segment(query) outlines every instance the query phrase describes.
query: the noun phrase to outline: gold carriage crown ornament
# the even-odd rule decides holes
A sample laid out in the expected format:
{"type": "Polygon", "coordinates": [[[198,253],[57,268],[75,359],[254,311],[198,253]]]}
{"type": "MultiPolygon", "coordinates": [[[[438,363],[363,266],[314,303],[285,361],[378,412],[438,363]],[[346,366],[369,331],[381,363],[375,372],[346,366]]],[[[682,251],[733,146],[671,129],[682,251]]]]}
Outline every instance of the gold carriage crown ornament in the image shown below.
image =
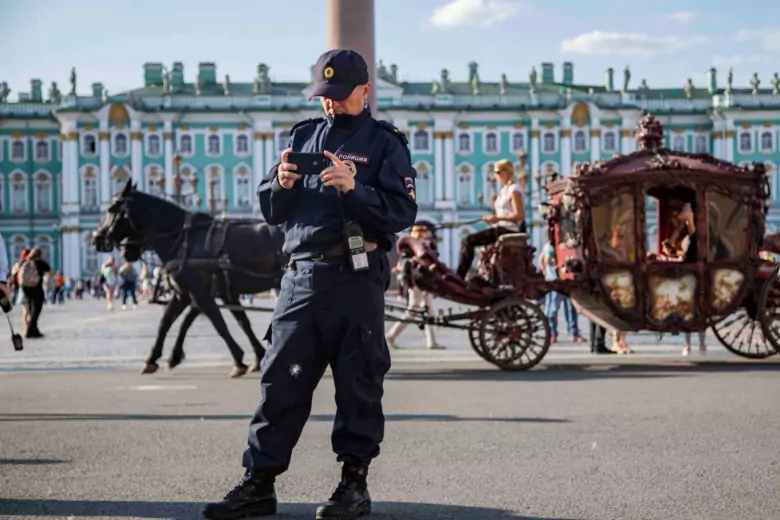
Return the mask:
{"type": "Polygon", "coordinates": [[[635,134],[635,138],[638,143],[638,150],[658,151],[662,146],[664,134],[663,127],[657,119],[652,115],[647,115],[639,122],[635,134]]]}

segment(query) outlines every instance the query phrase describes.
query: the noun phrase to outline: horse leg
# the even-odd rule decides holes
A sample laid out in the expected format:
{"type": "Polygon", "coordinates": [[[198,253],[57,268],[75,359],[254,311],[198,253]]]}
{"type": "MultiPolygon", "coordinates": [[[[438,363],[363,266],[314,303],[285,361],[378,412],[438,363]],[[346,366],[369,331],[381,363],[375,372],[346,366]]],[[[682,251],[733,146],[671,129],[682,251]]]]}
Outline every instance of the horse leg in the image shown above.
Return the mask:
{"type": "Polygon", "coordinates": [[[168,361],[168,370],[171,370],[180,364],[186,358],[183,348],[184,341],[188,330],[194,321],[202,312],[196,307],[192,305],[184,318],[180,326],[179,332],[170,357],[168,361]]]}
{"type": "MultiPolygon", "coordinates": [[[[231,312],[249,339],[256,356],[255,360],[250,367],[249,372],[259,372],[259,365],[265,354],[265,350],[261,343],[255,335],[251,326],[251,323],[244,310],[231,309],[231,312]]],[[[241,306],[239,298],[236,297],[227,302],[231,305],[241,306]]]]}
{"type": "Polygon", "coordinates": [[[189,304],[190,298],[176,295],[167,305],[162,318],[158,326],[157,336],[153,347],[141,371],[141,374],[149,374],[154,373],[159,369],[157,361],[162,355],[165,337],[175,321],[183,311],[189,304]]]}
{"type": "Polygon", "coordinates": [[[223,339],[226,343],[234,360],[234,366],[230,374],[231,378],[241,377],[247,373],[248,368],[243,362],[244,352],[232,337],[229,331],[226,323],[215,300],[207,294],[203,294],[191,293],[191,295],[202,312],[209,318],[217,332],[223,339]]]}

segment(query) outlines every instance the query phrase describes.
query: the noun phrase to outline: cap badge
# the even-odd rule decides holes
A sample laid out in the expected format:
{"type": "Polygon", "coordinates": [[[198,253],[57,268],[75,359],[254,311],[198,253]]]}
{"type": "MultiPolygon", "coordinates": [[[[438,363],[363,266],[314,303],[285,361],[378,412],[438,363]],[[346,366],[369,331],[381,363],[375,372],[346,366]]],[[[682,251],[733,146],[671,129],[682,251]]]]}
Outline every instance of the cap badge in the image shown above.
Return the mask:
{"type": "Polygon", "coordinates": [[[334,73],[334,69],[332,67],[328,67],[323,71],[324,78],[329,79],[333,77],[334,73]]]}

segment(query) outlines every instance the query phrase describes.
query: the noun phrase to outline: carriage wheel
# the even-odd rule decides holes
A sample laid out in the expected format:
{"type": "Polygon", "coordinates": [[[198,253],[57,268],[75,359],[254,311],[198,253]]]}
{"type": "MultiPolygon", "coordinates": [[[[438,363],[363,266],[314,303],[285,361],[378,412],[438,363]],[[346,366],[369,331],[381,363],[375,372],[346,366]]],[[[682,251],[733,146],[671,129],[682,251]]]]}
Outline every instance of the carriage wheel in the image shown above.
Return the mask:
{"type": "Polygon", "coordinates": [[[735,313],[712,325],[713,332],[722,345],[732,353],[742,357],[753,359],[762,359],[778,353],[762,330],[762,323],[758,320],[751,318],[746,309],[741,308],[735,313]]]}
{"type": "Polygon", "coordinates": [[[775,353],[780,352],[780,279],[777,269],[770,278],[766,281],[759,294],[758,307],[758,315],[760,319],[762,331],[774,349],[775,353]]]}
{"type": "Polygon", "coordinates": [[[487,360],[503,370],[516,371],[529,369],[541,361],[549,349],[551,336],[547,318],[538,306],[528,301],[519,299],[507,299],[496,304],[488,309],[480,325],[480,342],[485,352],[487,360]]]}
{"type": "Polygon", "coordinates": [[[476,353],[485,361],[492,362],[488,357],[484,349],[480,339],[480,326],[482,322],[476,319],[472,319],[469,323],[468,328],[468,334],[471,346],[476,353]]]}

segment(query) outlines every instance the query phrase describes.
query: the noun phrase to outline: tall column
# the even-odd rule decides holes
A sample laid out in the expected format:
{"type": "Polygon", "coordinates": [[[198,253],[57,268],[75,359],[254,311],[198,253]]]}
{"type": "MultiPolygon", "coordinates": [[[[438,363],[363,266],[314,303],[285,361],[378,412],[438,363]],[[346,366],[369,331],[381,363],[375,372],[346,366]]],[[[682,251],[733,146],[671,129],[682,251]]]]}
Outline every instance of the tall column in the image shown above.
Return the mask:
{"type": "Polygon", "coordinates": [[[445,198],[457,204],[455,191],[456,185],[456,175],[454,161],[454,137],[453,132],[442,132],[443,148],[444,167],[445,189],[445,198]]]}
{"type": "Polygon", "coordinates": [[[131,166],[133,182],[138,184],[139,189],[143,190],[143,170],[142,135],[140,125],[140,121],[136,120],[131,120],[131,166]]]}
{"type": "MultiPolygon", "coordinates": [[[[276,161],[276,143],[275,134],[272,132],[265,133],[264,147],[265,151],[264,156],[264,160],[266,165],[266,169],[270,169],[274,165],[276,161]]],[[[264,176],[267,172],[261,172],[261,176],[264,176]]],[[[256,191],[257,186],[253,187],[256,191]]]]}
{"type": "Polygon", "coordinates": [[[176,191],[174,179],[174,171],[173,158],[174,152],[172,120],[165,120],[163,129],[164,147],[164,167],[165,195],[173,199],[176,191]]]}
{"type": "Polygon", "coordinates": [[[569,177],[571,174],[572,163],[571,150],[571,130],[568,121],[563,121],[564,128],[560,130],[560,139],[561,161],[561,170],[560,174],[564,177],[569,177]]]}
{"type": "Polygon", "coordinates": [[[80,258],[82,245],[80,239],[78,181],[78,133],[75,129],[75,120],[70,128],[63,126],[62,140],[63,144],[63,162],[62,175],[63,203],[61,211],[62,261],[63,259],[62,271],[65,276],[76,277],[81,277],[81,265],[80,258]]]}
{"type": "Polygon", "coordinates": [[[626,154],[630,153],[634,151],[634,144],[633,133],[630,129],[623,128],[621,131],[621,143],[620,154],[626,154]]]}
{"type": "Polygon", "coordinates": [[[451,189],[447,186],[447,181],[445,178],[444,151],[444,145],[443,132],[434,132],[434,178],[436,197],[436,201],[439,202],[447,199],[447,193],[451,193],[451,189]]]}
{"type": "Polygon", "coordinates": [[[590,132],[591,138],[591,162],[595,162],[601,158],[601,129],[599,128],[592,127],[590,132]]]}
{"type": "Polygon", "coordinates": [[[99,161],[100,165],[99,192],[101,211],[106,211],[110,204],[110,201],[113,195],[111,187],[112,185],[110,177],[110,148],[109,144],[110,134],[108,130],[108,119],[99,121],[99,152],[100,156],[99,161]]]}
{"type": "Polygon", "coordinates": [[[533,176],[540,172],[540,133],[539,122],[537,118],[533,118],[530,132],[531,138],[530,156],[531,160],[531,170],[530,175],[533,176]]]}
{"type": "Polygon", "coordinates": [[[728,129],[725,133],[725,138],[723,141],[725,160],[732,162],[734,161],[734,141],[736,133],[735,129],[728,129]]]}
{"type": "Polygon", "coordinates": [[[254,120],[253,125],[254,135],[252,161],[252,207],[254,213],[259,214],[260,210],[259,201],[256,195],[256,191],[260,183],[266,175],[273,157],[266,155],[266,147],[269,142],[273,147],[274,139],[274,134],[272,131],[272,122],[269,120],[254,120]]]}
{"type": "MultiPolygon", "coordinates": [[[[350,49],[359,53],[365,60],[368,66],[370,82],[376,86],[375,33],[374,0],[327,0],[327,26],[328,30],[327,45],[329,49],[339,48],[350,49]]],[[[376,92],[372,87],[369,99],[369,103],[372,114],[377,115],[376,92]]]]}

